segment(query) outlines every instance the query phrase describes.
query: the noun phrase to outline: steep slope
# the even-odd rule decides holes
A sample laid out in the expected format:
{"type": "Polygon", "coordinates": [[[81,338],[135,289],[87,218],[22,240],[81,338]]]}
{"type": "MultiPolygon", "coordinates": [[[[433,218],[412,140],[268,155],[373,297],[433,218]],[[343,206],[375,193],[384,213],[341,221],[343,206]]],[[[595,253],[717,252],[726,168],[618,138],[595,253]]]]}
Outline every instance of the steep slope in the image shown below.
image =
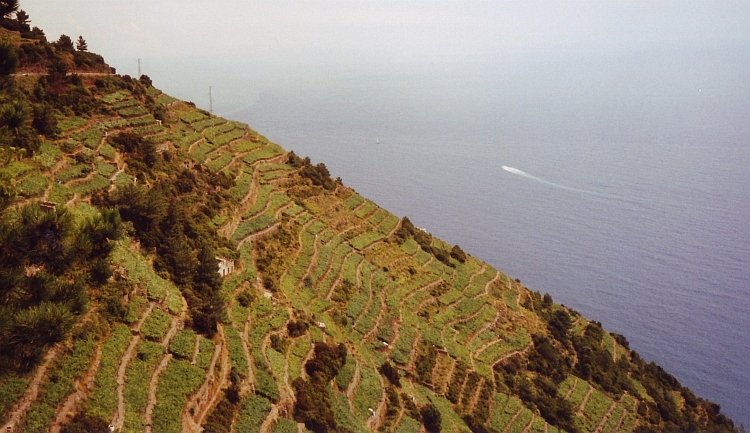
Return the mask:
{"type": "MultiPolygon", "coordinates": [[[[70,330],[22,365],[7,351],[0,377],[0,419],[4,431],[109,431],[109,424],[119,431],[316,431],[471,431],[528,432],[735,431],[732,422],[720,414],[718,405],[700,399],[657,365],[645,363],[622,337],[512,280],[501,272],[394,215],[331,177],[324,164],[314,165],[264,138],[246,125],[217,117],[161,92],[148,79],[114,75],[101,68],[93,75],[76,74],[74,54],[40,39],[27,39],[3,29],[3,39],[20,52],[30,43],[52,63],[47,73],[3,77],[3,104],[23,104],[32,111],[15,130],[7,129],[4,163],[0,170],[9,199],[3,214],[2,258],[11,257],[6,233],[19,212],[43,213],[39,205],[71,214],[78,228],[90,221],[110,221],[118,229],[101,238],[97,269],[83,256],[55,275],[78,280],[88,300],[72,311],[70,330]],[[217,255],[233,263],[234,271],[220,278],[217,255]],[[45,136],[39,143],[20,132],[24,128],[45,136]]],[[[50,269],[54,256],[30,261],[37,249],[18,259],[17,293],[27,294],[52,282],[31,283],[35,268],[50,269]]],[[[16,321],[0,327],[3,348],[9,347],[27,301],[7,316],[16,321]]],[[[96,223],[91,230],[70,231],[71,239],[96,238],[96,223]]],[[[29,62],[28,70],[46,70],[29,62]]]]}

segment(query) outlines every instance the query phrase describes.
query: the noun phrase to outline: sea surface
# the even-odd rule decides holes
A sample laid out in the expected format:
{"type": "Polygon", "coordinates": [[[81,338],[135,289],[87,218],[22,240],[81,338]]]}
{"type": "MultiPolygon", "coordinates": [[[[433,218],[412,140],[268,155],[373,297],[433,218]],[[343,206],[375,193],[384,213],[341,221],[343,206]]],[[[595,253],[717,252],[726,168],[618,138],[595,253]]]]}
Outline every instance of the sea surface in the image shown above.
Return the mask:
{"type": "Polygon", "coordinates": [[[471,64],[388,65],[305,75],[304,71],[271,79],[251,66],[215,82],[217,114],[245,122],[285,148],[326,164],[333,176],[398,216],[408,216],[416,225],[482,259],[533,290],[550,293],[555,300],[623,335],[646,360],[657,362],[700,396],[717,402],[735,422],[750,426],[750,82],[749,47],[663,48],[657,51],[645,47],[625,52],[565,52],[509,53],[471,64]]]}

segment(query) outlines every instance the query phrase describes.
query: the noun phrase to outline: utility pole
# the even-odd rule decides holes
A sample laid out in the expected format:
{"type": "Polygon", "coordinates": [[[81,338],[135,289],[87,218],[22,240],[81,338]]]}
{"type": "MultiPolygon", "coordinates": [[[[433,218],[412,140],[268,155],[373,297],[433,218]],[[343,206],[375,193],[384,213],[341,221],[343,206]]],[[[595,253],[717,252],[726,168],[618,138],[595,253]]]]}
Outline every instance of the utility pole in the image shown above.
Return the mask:
{"type": "Polygon", "coordinates": [[[141,75],[141,61],[140,57],[137,61],[138,65],[138,74],[137,78],[140,79],[141,75]]]}
{"type": "Polygon", "coordinates": [[[212,90],[212,86],[209,86],[209,110],[211,121],[211,141],[213,141],[214,137],[214,122],[213,109],[212,90]]]}

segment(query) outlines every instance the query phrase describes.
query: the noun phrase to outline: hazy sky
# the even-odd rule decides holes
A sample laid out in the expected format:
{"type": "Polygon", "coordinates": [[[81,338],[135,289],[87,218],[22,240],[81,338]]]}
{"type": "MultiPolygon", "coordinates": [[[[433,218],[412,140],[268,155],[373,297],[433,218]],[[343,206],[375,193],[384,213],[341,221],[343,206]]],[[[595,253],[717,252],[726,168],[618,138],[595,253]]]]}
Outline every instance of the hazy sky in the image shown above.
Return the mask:
{"type": "Polygon", "coordinates": [[[690,0],[670,1],[476,1],[472,2],[438,1],[282,1],[264,2],[240,0],[197,1],[191,0],[21,0],[21,7],[30,14],[32,22],[45,30],[49,40],[55,40],[62,33],[86,38],[91,50],[102,54],[124,73],[128,73],[137,58],[209,58],[245,60],[253,58],[288,67],[319,67],[367,62],[376,64],[414,61],[437,62],[471,62],[517,50],[562,49],[605,50],[671,44],[702,45],[747,44],[750,39],[750,4],[747,0],[729,1],[690,0]]]}

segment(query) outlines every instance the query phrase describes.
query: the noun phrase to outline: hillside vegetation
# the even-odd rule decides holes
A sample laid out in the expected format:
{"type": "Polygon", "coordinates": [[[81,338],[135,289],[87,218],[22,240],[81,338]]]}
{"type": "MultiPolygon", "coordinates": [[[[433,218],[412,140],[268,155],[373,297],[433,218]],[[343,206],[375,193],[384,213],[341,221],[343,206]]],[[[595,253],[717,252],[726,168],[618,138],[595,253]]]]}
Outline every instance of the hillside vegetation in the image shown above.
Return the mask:
{"type": "Polygon", "coordinates": [[[48,44],[42,31],[6,12],[1,31],[0,128],[2,147],[0,162],[0,424],[5,432],[109,432],[109,425],[122,432],[364,432],[568,432],[735,431],[732,421],[723,416],[718,405],[697,397],[659,366],[643,361],[623,337],[511,279],[488,264],[397,217],[330,176],[326,168],[268,141],[244,124],[218,117],[160,92],[145,75],[137,79],[113,74],[100,57],[74,48],[67,37],[48,44]],[[234,261],[234,273],[220,277],[217,256],[234,261]]]}

